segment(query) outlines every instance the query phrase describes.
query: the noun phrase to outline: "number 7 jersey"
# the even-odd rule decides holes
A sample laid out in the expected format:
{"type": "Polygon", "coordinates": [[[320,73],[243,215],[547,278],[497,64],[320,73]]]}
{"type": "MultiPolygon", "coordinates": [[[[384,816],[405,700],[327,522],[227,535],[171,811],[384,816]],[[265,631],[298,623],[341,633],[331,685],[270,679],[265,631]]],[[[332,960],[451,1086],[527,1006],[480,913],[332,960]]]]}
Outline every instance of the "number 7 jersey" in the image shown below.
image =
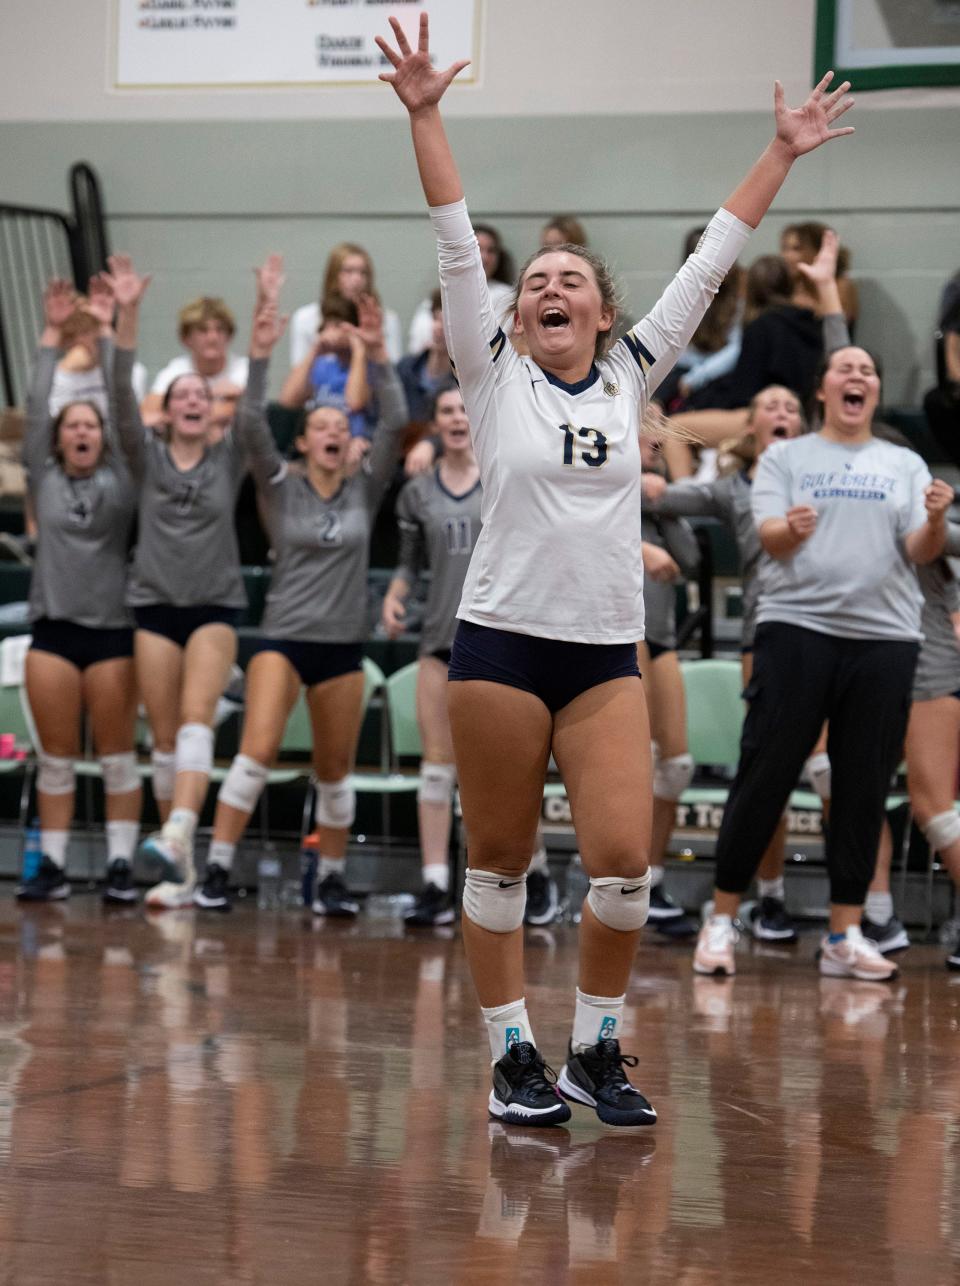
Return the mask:
{"type": "Polygon", "coordinates": [[[438,241],[444,324],[448,349],[462,391],[483,486],[482,531],[470,563],[458,616],[480,625],[558,640],[605,644],[632,642],[644,637],[639,428],[648,398],[676,362],[751,230],[724,209],[714,216],[695,253],[688,259],[651,313],[612,347],[579,384],[567,384],[516,353],[494,318],[476,239],[463,202],[430,210],[438,241]]]}

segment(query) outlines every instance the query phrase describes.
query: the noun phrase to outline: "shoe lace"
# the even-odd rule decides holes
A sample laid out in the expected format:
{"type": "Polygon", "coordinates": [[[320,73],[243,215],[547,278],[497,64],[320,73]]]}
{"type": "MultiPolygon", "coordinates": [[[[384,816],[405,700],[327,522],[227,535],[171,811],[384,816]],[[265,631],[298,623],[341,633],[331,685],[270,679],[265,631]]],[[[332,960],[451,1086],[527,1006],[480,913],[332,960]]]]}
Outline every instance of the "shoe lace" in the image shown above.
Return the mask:
{"type": "Polygon", "coordinates": [[[517,1080],[518,1088],[528,1089],[537,1092],[541,1092],[556,1085],[558,1078],[557,1073],[539,1055],[519,1064],[523,1069],[517,1080]]]}
{"type": "Polygon", "coordinates": [[[638,1057],[621,1052],[618,1040],[609,1038],[599,1042],[597,1047],[601,1062],[602,1087],[606,1089],[633,1089],[624,1070],[625,1066],[632,1068],[638,1065],[638,1057]]]}

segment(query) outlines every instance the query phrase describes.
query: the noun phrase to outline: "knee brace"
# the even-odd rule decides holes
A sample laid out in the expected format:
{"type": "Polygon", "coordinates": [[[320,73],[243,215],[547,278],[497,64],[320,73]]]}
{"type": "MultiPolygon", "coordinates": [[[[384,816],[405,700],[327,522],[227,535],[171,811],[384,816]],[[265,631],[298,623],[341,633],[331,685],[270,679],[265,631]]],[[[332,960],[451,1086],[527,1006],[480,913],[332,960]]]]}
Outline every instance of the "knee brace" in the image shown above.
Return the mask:
{"type": "Polygon", "coordinates": [[[421,764],[421,780],[417,797],[420,802],[442,805],[449,804],[456,781],[456,768],[454,764],[427,762],[421,764]]]}
{"type": "Polygon", "coordinates": [[[610,928],[625,932],[640,929],[647,921],[650,899],[650,873],[648,869],[642,876],[632,879],[621,877],[607,877],[591,878],[587,901],[593,913],[600,922],[610,928]]]}
{"type": "Polygon", "coordinates": [[[38,754],[37,790],[45,794],[59,796],[70,794],[75,788],[75,770],[73,758],[54,756],[41,750],[38,754]]]}
{"type": "Polygon", "coordinates": [[[466,874],[463,898],[463,911],[472,922],[493,933],[507,933],[522,927],[526,902],[526,873],[513,876],[501,876],[493,872],[470,868],[466,874]]]}
{"type": "Polygon", "coordinates": [[[269,768],[247,755],[238,754],[234,758],[218,793],[218,801],[247,813],[252,813],[255,808],[269,776],[269,768]]]}
{"type": "Polygon", "coordinates": [[[153,749],[151,753],[152,777],[153,794],[156,801],[172,801],[175,785],[175,753],[153,749]]]}
{"type": "Polygon", "coordinates": [[[315,782],[317,795],[315,811],[315,822],[320,826],[336,829],[350,828],[354,820],[356,803],[355,793],[348,776],[336,782],[315,782]]]}
{"type": "Polygon", "coordinates": [[[930,848],[939,853],[949,846],[960,838],[960,816],[952,809],[932,817],[922,828],[930,848]]]}
{"type": "Polygon", "coordinates": [[[139,789],[140,780],[135,753],[131,752],[100,756],[105,794],[116,795],[129,793],[139,789]]]}
{"type": "Polygon", "coordinates": [[[205,724],[197,723],[188,723],[181,726],[176,736],[175,765],[176,772],[190,771],[209,775],[212,767],[214,736],[212,729],[205,724]]]}
{"type": "Polygon", "coordinates": [[[822,801],[829,801],[831,797],[831,765],[828,755],[824,752],[819,752],[808,759],[805,766],[805,771],[813,789],[822,801]]]}
{"type": "Polygon", "coordinates": [[[653,793],[656,798],[668,801],[676,802],[690,785],[694,770],[694,760],[688,752],[668,759],[656,758],[654,762],[653,785],[653,793]]]}

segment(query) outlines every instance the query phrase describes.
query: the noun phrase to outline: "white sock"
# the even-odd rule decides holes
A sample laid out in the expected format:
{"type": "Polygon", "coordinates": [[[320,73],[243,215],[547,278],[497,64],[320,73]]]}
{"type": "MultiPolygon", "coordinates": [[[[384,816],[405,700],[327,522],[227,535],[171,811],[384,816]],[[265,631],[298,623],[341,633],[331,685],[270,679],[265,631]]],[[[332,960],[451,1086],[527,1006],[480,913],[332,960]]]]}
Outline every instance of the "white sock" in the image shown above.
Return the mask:
{"type": "Polygon", "coordinates": [[[866,899],[865,908],[866,917],[875,924],[884,925],[893,917],[894,911],[892,895],[889,891],[886,892],[869,892],[866,899]]]}
{"type": "Polygon", "coordinates": [[[181,807],[172,809],[165,828],[169,827],[173,829],[189,843],[192,843],[198,821],[198,815],[196,811],[186,808],[181,807]]]}
{"type": "Polygon", "coordinates": [[[486,1025],[489,1039],[492,1060],[496,1061],[502,1058],[512,1044],[527,1041],[535,1044],[526,1008],[525,997],[502,1006],[481,1009],[486,1025]]]}
{"type": "Polygon", "coordinates": [[[65,865],[65,858],[69,832],[64,830],[53,830],[41,829],[41,848],[43,855],[47,856],[59,867],[63,869],[65,865]]]}
{"type": "Polygon", "coordinates": [[[320,856],[318,863],[318,877],[320,881],[332,874],[338,874],[342,877],[345,873],[345,858],[335,858],[320,856]]]}
{"type": "Polygon", "coordinates": [[[546,849],[541,846],[532,856],[528,868],[528,873],[533,872],[539,872],[544,874],[548,874],[548,861],[546,849]]]}
{"type": "Polygon", "coordinates": [[[424,866],[422,874],[424,885],[432,884],[444,892],[449,892],[450,875],[448,863],[429,863],[424,866]]]}
{"type": "Polygon", "coordinates": [[[773,879],[768,880],[759,878],[757,882],[758,893],[761,898],[766,897],[772,897],[784,902],[785,896],[785,887],[783,874],[773,879]]]}
{"type": "Polygon", "coordinates": [[[728,915],[713,913],[709,918],[709,923],[719,927],[732,927],[732,917],[728,915]]]}
{"type": "Polygon", "coordinates": [[[650,889],[658,887],[662,882],[664,877],[664,866],[652,865],[649,867],[650,879],[650,889]]]}
{"type": "Polygon", "coordinates": [[[208,865],[215,864],[226,870],[230,870],[235,856],[236,844],[225,841],[213,840],[210,845],[207,861],[208,865]]]}
{"type": "Polygon", "coordinates": [[[609,1038],[619,1039],[625,1002],[625,994],[618,997],[601,997],[585,994],[577,987],[575,1014],[571,1044],[574,1055],[596,1045],[599,1040],[609,1038]]]}
{"type": "Polygon", "coordinates": [[[136,845],[140,829],[139,822],[131,820],[108,820],[105,825],[107,848],[108,863],[118,860],[131,861],[136,845]]]}

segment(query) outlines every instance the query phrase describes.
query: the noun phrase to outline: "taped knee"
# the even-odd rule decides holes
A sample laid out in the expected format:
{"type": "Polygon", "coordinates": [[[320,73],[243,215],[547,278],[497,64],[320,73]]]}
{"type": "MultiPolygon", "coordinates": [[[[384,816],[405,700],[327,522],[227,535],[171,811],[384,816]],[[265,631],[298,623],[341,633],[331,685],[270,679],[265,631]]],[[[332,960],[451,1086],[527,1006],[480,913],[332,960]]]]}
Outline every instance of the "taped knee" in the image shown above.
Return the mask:
{"type": "Polygon", "coordinates": [[[607,877],[591,878],[587,901],[595,917],[607,927],[624,932],[638,930],[647,922],[650,899],[650,870],[635,879],[619,877],[607,877]]]}
{"type": "Polygon", "coordinates": [[[41,750],[38,757],[37,789],[42,793],[49,795],[67,795],[74,791],[76,774],[73,759],[68,757],[53,756],[41,750]]]}
{"type": "Polygon", "coordinates": [[[195,772],[209,775],[212,767],[214,738],[213,730],[205,724],[197,723],[188,723],[181,726],[176,736],[175,762],[176,772],[195,772]]]}
{"type": "Polygon", "coordinates": [[[153,793],[155,800],[162,801],[172,800],[175,786],[175,756],[173,752],[162,751],[154,749],[151,753],[152,779],[153,793]]]}
{"type": "Polygon", "coordinates": [[[444,805],[449,804],[456,781],[456,769],[454,764],[429,762],[422,762],[421,767],[421,779],[418,791],[418,801],[426,803],[444,805]]]}
{"type": "Polygon", "coordinates": [[[520,928],[523,923],[526,900],[526,873],[513,876],[501,876],[493,872],[469,868],[466,874],[463,898],[463,911],[472,922],[493,933],[507,933],[520,928]]]}
{"type": "Polygon", "coordinates": [[[315,812],[315,821],[320,826],[336,829],[345,829],[351,826],[355,817],[356,797],[349,776],[335,782],[315,782],[317,796],[315,812]]]}
{"type": "Polygon", "coordinates": [[[922,828],[930,848],[936,852],[941,853],[960,838],[960,816],[952,809],[932,817],[922,828]]]}
{"type": "Polygon", "coordinates": [[[666,759],[656,758],[653,776],[653,793],[656,798],[669,801],[677,801],[689,786],[694,772],[694,763],[692,755],[686,753],[666,759]]]}
{"type": "Polygon", "coordinates": [[[238,754],[234,758],[218,794],[218,801],[247,813],[252,813],[255,808],[269,776],[269,768],[247,755],[238,754]]]}
{"type": "Polygon", "coordinates": [[[829,801],[831,797],[831,767],[829,756],[824,752],[819,752],[808,759],[805,766],[805,770],[813,789],[822,801],[829,801]]]}
{"type": "Polygon", "coordinates": [[[102,769],[105,794],[110,795],[127,794],[138,789],[141,784],[135,755],[133,751],[101,756],[100,761],[102,769]]]}

